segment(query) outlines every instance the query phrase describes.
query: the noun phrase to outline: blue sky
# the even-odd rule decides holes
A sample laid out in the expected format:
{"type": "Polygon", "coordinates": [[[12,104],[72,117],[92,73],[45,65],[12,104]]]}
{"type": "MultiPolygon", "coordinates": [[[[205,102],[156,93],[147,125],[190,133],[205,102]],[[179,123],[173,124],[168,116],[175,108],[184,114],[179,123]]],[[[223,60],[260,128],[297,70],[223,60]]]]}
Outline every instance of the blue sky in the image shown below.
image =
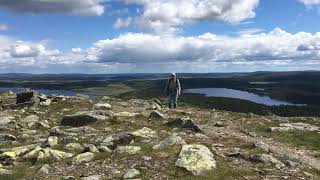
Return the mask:
{"type": "Polygon", "coordinates": [[[195,3],[175,0],[71,0],[67,2],[62,0],[28,0],[24,1],[14,0],[5,0],[0,3],[0,72],[57,73],[116,73],[149,72],[223,72],[272,70],[276,71],[299,70],[319,70],[320,64],[320,26],[319,22],[320,14],[320,0],[228,0],[224,1],[214,0],[196,0],[195,3]]]}

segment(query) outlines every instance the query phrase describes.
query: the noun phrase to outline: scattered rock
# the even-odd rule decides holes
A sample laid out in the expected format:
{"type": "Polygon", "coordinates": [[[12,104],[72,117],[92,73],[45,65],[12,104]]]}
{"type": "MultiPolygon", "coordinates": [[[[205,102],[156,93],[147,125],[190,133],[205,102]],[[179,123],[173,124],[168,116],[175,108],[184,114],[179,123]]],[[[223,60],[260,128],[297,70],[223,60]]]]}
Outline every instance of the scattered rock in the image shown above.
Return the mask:
{"type": "Polygon", "coordinates": [[[28,103],[32,104],[37,103],[38,99],[37,101],[37,93],[34,91],[30,90],[26,90],[25,92],[18,93],[16,96],[16,104],[24,104],[28,103]]]}
{"type": "Polygon", "coordinates": [[[64,116],[61,121],[61,125],[66,126],[75,126],[73,127],[83,126],[89,124],[94,123],[99,121],[102,122],[108,119],[108,117],[100,115],[98,115],[92,112],[83,112],[77,114],[64,116]]]}
{"type": "Polygon", "coordinates": [[[78,143],[69,143],[65,145],[65,148],[70,151],[84,151],[84,148],[78,143]]]}
{"type": "Polygon", "coordinates": [[[12,121],[7,117],[0,117],[0,127],[3,126],[5,126],[11,123],[12,121]]]}
{"type": "Polygon", "coordinates": [[[112,109],[112,106],[110,104],[106,103],[98,103],[94,105],[93,108],[95,110],[108,110],[112,109]]]}
{"type": "Polygon", "coordinates": [[[284,123],[279,125],[279,127],[271,127],[270,126],[269,131],[273,132],[274,131],[288,131],[293,130],[310,131],[319,131],[319,127],[314,125],[307,124],[307,123],[298,122],[296,123],[284,123]]]}
{"type": "Polygon", "coordinates": [[[0,168],[0,175],[10,175],[14,173],[13,171],[4,169],[2,168],[0,168]]]}
{"type": "Polygon", "coordinates": [[[95,145],[91,144],[86,144],[84,147],[84,151],[86,152],[99,153],[99,151],[97,147],[95,145]]]}
{"type": "Polygon", "coordinates": [[[117,134],[113,134],[104,139],[102,143],[100,144],[113,148],[111,149],[115,149],[117,146],[122,145],[127,145],[131,143],[134,138],[134,136],[130,133],[119,133],[117,134]]]}
{"type": "Polygon", "coordinates": [[[99,180],[101,176],[99,175],[91,175],[93,176],[82,177],[79,179],[84,180],[99,180]]]}
{"type": "Polygon", "coordinates": [[[276,165],[276,167],[282,168],[280,167],[285,167],[285,165],[283,163],[272,156],[267,154],[261,154],[259,155],[252,155],[249,157],[249,161],[250,160],[254,162],[258,162],[266,164],[271,164],[276,165]]]}
{"type": "Polygon", "coordinates": [[[189,129],[195,132],[202,132],[202,130],[192,121],[194,120],[192,120],[188,117],[181,117],[183,118],[179,118],[175,120],[169,122],[166,124],[170,127],[174,127],[179,128],[189,129]]]}
{"type": "Polygon", "coordinates": [[[184,168],[192,173],[192,174],[197,176],[202,174],[215,168],[216,168],[216,161],[214,160],[214,156],[211,152],[206,146],[198,144],[193,144],[189,145],[183,145],[177,161],[176,162],[176,166],[184,168]]]}
{"type": "Polygon", "coordinates": [[[79,164],[84,162],[88,162],[92,161],[95,157],[95,154],[91,152],[84,152],[86,153],[78,154],[78,155],[74,157],[73,162],[75,164],[79,164]]]}
{"type": "Polygon", "coordinates": [[[65,159],[73,157],[73,154],[64,152],[62,151],[50,149],[50,151],[49,151],[51,156],[55,159],[58,160],[65,159]]]}
{"type": "Polygon", "coordinates": [[[52,147],[57,145],[58,143],[58,137],[54,136],[51,136],[47,139],[46,144],[50,147],[52,147]]]}
{"type": "Polygon", "coordinates": [[[26,117],[22,119],[21,118],[21,122],[26,123],[35,123],[39,121],[39,117],[36,115],[31,115],[26,117]]]}
{"type": "Polygon", "coordinates": [[[100,152],[109,153],[111,154],[113,151],[109,148],[105,146],[99,146],[98,149],[100,152]]]}
{"type": "Polygon", "coordinates": [[[134,169],[130,169],[124,174],[123,179],[132,179],[138,177],[140,174],[141,173],[137,170],[133,168],[134,169]]]}
{"type": "Polygon", "coordinates": [[[141,147],[137,146],[119,146],[115,149],[115,153],[117,154],[132,155],[138,154],[141,150],[141,147]]]}
{"type": "Polygon", "coordinates": [[[140,116],[140,113],[133,113],[124,111],[124,112],[115,113],[114,115],[117,117],[133,117],[140,116]]]}
{"type": "Polygon", "coordinates": [[[163,119],[166,117],[158,111],[155,110],[151,112],[149,116],[150,119],[163,119]]]}
{"type": "Polygon", "coordinates": [[[186,143],[181,137],[176,135],[177,134],[172,134],[174,135],[171,135],[162,141],[158,144],[154,146],[153,145],[153,149],[157,150],[161,150],[171,147],[175,145],[185,145],[186,143]]]}
{"type": "Polygon", "coordinates": [[[49,172],[50,166],[48,164],[44,164],[38,171],[38,173],[49,174],[49,172]]]}
{"type": "Polygon", "coordinates": [[[45,101],[41,101],[40,104],[42,106],[50,106],[52,101],[51,99],[46,99],[45,101]]]}
{"type": "Polygon", "coordinates": [[[153,138],[157,137],[157,135],[155,131],[149,128],[145,127],[143,127],[143,128],[133,132],[131,134],[136,137],[145,138],[153,138]]]}

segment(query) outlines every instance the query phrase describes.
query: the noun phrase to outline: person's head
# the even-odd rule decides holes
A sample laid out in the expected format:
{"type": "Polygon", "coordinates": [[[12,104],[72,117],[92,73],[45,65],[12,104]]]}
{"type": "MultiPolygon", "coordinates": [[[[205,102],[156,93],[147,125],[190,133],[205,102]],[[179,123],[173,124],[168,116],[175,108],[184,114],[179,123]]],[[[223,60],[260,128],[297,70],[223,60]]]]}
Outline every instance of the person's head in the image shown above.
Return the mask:
{"type": "Polygon", "coordinates": [[[176,78],[176,74],[174,72],[172,73],[171,73],[170,77],[171,79],[175,79],[176,78]]]}

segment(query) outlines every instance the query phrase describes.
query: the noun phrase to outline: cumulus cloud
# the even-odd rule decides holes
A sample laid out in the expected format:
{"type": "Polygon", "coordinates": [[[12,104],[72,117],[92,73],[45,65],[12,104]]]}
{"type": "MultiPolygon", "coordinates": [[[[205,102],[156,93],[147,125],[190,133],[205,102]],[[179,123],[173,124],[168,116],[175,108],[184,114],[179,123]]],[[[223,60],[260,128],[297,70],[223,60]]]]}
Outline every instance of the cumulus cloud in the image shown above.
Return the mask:
{"type": "Polygon", "coordinates": [[[309,7],[314,6],[319,6],[320,4],[320,0],[298,0],[303,3],[307,6],[309,7]]]}
{"type": "Polygon", "coordinates": [[[125,19],[121,18],[118,18],[114,24],[113,27],[114,29],[125,28],[130,26],[132,22],[132,18],[130,17],[129,17],[125,19]]]}
{"type": "Polygon", "coordinates": [[[71,49],[70,52],[61,52],[57,50],[47,48],[45,44],[35,42],[17,41],[4,36],[0,36],[0,69],[9,68],[21,68],[25,66],[32,67],[36,70],[41,69],[41,72],[46,70],[50,72],[54,69],[58,72],[80,72],[97,73],[136,72],[166,72],[170,71],[187,72],[237,71],[264,70],[272,69],[275,70],[288,70],[311,69],[320,68],[320,33],[310,34],[312,33],[301,32],[293,34],[277,28],[267,33],[247,33],[236,36],[225,36],[208,33],[197,36],[160,35],[140,33],[127,33],[111,39],[100,40],[87,49],[75,48],[71,49]]]}
{"type": "Polygon", "coordinates": [[[296,34],[292,34],[277,28],[268,33],[250,34],[246,34],[236,37],[226,36],[222,36],[209,33],[199,36],[192,36],[188,37],[178,36],[163,36],[140,33],[131,33],[125,34],[113,39],[100,40],[87,50],[89,61],[101,63],[108,63],[112,62],[123,63],[142,63],[189,62],[194,62],[206,64],[210,62],[228,62],[241,61],[245,62],[252,61],[268,61],[277,60],[281,61],[290,60],[311,60],[320,59],[320,51],[312,52],[302,51],[298,48],[303,44],[313,44],[313,42],[318,42],[319,33],[313,34],[302,32],[296,34]]]}
{"type": "Polygon", "coordinates": [[[190,1],[174,0],[119,0],[128,3],[133,3],[142,5],[143,7],[141,16],[137,18],[137,24],[149,32],[164,33],[171,33],[180,30],[176,27],[186,23],[202,21],[221,21],[231,23],[239,23],[244,20],[255,17],[255,10],[259,3],[259,0],[194,0],[190,1]]]}
{"type": "Polygon", "coordinates": [[[91,16],[98,16],[104,14],[104,7],[101,3],[101,0],[46,0],[0,0],[0,7],[19,13],[43,14],[52,13],[63,13],[72,15],[91,16]]]}

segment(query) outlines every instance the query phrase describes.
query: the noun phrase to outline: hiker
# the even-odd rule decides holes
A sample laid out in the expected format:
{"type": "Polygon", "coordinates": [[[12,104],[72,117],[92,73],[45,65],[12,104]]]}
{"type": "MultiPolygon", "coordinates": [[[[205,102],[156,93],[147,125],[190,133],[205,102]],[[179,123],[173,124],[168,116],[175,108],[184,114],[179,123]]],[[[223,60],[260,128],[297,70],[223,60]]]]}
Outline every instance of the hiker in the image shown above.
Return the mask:
{"type": "Polygon", "coordinates": [[[175,73],[171,73],[170,79],[167,82],[165,89],[165,93],[168,97],[169,104],[169,108],[172,108],[172,104],[174,109],[175,108],[177,107],[177,102],[178,96],[179,96],[181,92],[181,88],[179,80],[177,78],[175,73]]]}

